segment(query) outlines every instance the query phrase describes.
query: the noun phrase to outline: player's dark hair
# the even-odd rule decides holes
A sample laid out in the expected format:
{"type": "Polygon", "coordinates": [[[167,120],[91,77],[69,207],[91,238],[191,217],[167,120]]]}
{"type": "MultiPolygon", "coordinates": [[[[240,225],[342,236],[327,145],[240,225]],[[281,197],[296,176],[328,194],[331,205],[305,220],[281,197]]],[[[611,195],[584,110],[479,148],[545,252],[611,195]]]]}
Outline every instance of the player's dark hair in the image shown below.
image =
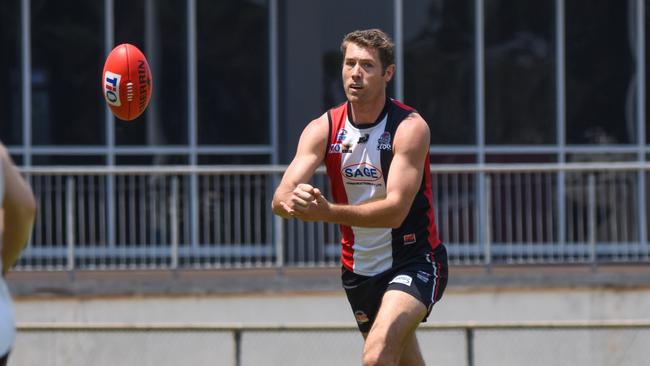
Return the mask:
{"type": "Polygon", "coordinates": [[[365,30],[356,30],[347,34],[343,40],[340,47],[343,57],[345,56],[347,45],[351,42],[361,47],[374,49],[378,50],[379,55],[382,66],[382,71],[385,72],[388,66],[394,64],[394,44],[390,37],[386,33],[379,29],[369,29],[365,30]]]}

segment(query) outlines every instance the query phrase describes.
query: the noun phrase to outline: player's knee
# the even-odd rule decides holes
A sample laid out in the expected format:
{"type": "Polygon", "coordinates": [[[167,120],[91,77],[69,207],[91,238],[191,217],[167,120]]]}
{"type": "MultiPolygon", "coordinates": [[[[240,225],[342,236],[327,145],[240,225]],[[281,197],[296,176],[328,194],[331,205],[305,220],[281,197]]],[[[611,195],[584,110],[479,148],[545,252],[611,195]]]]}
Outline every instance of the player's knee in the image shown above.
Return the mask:
{"type": "Polygon", "coordinates": [[[397,366],[397,361],[386,355],[382,355],[377,353],[364,353],[363,358],[363,366],[397,366]]]}
{"type": "Polygon", "coordinates": [[[370,342],[366,342],[363,353],[363,366],[394,366],[398,364],[399,358],[395,352],[391,352],[390,348],[386,346],[385,342],[378,341],[370,342]]]}

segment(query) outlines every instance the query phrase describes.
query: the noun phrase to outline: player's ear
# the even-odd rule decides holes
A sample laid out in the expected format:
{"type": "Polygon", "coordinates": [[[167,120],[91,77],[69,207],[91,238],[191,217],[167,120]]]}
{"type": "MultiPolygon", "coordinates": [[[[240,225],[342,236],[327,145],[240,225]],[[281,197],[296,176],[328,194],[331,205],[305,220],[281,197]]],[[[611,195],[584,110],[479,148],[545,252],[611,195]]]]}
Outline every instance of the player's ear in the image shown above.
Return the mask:
{"type": "Polygon", "coordinates": [[[391,80],[394,74],[395,70],[395,65],[393,64],[387,66],[384,72],[384,79],[386,82],[387,83],[391,80]]]}

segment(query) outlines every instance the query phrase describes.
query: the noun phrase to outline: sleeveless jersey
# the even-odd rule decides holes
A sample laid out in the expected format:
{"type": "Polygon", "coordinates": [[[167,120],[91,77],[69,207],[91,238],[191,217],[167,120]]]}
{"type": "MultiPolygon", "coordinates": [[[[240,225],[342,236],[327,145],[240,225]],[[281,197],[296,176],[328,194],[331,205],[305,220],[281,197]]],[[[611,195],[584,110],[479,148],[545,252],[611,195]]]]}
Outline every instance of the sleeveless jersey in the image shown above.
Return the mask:
{"type": "MultiPolygon", "coordinates": [[[[400,123],[415,110],[392,99],[387,99],[385,106],[377,121],[372,124],[356,125],[352,119],[349,103],[345,103],[328,111],[329,129],[329,142],[327,146],[325,162],[331,185],[334,203],[353,205],[386,197],[386,180],[389,173],[393,154],[393,138],[400,123]]],[[[440,244],[433,208],[429,157],[428,153],[423,169],[423,177],[413,203],[405,220],[399,228],[370,228],[340,225],[342,236],[342,247],[341,258],[343,266],[359,275],[372,276],[387,270],[420,254],[429,252],[440,244]]]]}

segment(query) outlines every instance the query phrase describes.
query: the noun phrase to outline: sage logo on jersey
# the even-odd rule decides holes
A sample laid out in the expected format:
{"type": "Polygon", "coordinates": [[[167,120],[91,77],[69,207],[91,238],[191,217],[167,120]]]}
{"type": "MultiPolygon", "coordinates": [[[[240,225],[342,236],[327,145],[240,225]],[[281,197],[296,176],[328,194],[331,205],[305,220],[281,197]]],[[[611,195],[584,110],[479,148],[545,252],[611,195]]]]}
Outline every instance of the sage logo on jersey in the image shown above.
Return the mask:
{"type": "Polygon", "coordinates": [[[103,86],[105,98],[108,104],[118,107],[121,106],[119,87],[121,78],[121,75],[106,71],[104,77],[104,81],[103,86]]]}
{"type": "Polygon", "coordinates": [[[392,151],[391,142],[391,133],[386,131],[382,133],[378,140],[377,149],[378,150],[392,151]]]}
{"type": "Polygon", "coordinates": [[[366,162],[358,164],[350,165],[343,167],[341,172],[342,176],[346,178],[351,181],[360,182],[373,182],[378,180],[382,178],[382,174],[381,170],[366,162]]]}

